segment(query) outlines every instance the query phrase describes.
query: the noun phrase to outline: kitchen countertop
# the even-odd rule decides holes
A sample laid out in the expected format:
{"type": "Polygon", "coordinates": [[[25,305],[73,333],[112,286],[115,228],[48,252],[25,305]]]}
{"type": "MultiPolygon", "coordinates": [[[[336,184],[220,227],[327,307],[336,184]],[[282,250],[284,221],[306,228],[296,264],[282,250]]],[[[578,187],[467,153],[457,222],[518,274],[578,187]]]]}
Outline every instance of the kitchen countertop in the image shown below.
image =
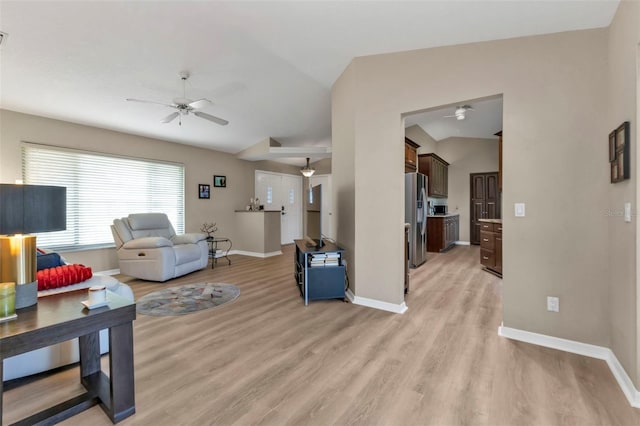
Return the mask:
{"type": "Polygon", "coordinates": [[[438,218],[442,217],[443,218],[455,216],[459,216],[459,213],[457,212],[452,212],[454,213],[442,214],[427,215],[428,218],[433,218],[431,217],[438,218]]]}
{"type": "Polygon", "coordinates": [[[502,224],[502,219],[478,219],[479,222],[494,223],[502,224]]]}

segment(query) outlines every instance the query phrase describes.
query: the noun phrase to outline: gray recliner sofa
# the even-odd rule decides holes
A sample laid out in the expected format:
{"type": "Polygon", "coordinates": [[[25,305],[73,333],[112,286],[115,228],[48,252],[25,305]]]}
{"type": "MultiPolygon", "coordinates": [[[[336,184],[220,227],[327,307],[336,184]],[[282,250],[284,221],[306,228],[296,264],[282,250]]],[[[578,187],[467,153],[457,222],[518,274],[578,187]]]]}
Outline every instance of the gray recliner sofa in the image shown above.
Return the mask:
{"type": "Polygon", "coordinates": [[[115,243],[121,273],[145,280],[162,282],[207,267],[209,251],[205,233],[189,233],[177,236],[165,213],[142,213],[140,214],[130,214],[127,218],[115,219],[111,228],[115,243]]]}

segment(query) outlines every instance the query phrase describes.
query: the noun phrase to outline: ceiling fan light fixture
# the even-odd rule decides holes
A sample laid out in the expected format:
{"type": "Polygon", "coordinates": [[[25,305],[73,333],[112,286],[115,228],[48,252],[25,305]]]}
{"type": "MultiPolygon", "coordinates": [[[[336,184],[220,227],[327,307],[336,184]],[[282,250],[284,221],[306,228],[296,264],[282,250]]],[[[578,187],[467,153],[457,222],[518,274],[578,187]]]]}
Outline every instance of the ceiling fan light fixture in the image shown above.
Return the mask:
{"type": "Polygon", "coordinates": [[[463,120],[467,117],[465,117],[465,113],[464,112],[460,113],[458,113],[456,112],[455,116],[457,120],[463,120]]]}
{"type": "Polygon", "coordinates": [[[306,166],[300,170],[303,176],[308,178],[312,176],[315,172],[315,169],[311,168],[309,163],[310,159],[308,158],[306,158],[306,166]]]}

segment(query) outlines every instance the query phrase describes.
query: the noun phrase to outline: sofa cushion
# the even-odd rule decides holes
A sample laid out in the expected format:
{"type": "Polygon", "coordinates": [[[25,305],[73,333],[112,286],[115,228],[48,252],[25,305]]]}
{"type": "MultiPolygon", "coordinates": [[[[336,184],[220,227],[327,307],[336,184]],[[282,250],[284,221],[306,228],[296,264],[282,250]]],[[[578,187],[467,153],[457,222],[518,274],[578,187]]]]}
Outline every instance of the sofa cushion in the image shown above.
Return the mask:
{"type": "Polygon", "coordinates": [[[40,271],[46,269],[64,265],[64,263],[58,253],[42,253],[39,251],[37,251],[37,271],[40,271]]]}
{"type": "Polygon", "coordinates": [[[133,237],[128,227],[125,222],[126,218],[116,219],[113,222],[112,229],[114,236],[120,241],[116,241],[117,245],[119,246],[128,241],[134,238],[133,237]]]}
{"type": "Polygon", "coordinates": [[[200,233],[189,233],[185,234],[172,236],[171,240],[175,245],[182,244],[196,244],[200,241],[204,240],[207,238],[206,234],[200,233]]]}
{"type": "Polygon", "coordinates": [[[174,246],[175,258],[175,264],[176,266],[188,263],[200,259],[201,255],[201,251],[199,246],[195,244],[183,244],[174,246]]]}
{"type": "Polygon", "coordinates": [[[123,244],[122,248],[127,249],[149,249],[163,247],[172,247],[173,243],[166,238],[162,237],[144,237],[131,240],[123,244]]]}
{"type": "Polygon", "coordinates": [[[164,237],[169,239],[175,235],[175,231],[167,216],[163,213],[141,213],[137,214],[130,214],[127,219],[132,234],[134,238],[151,237],[164,237]]]}
{"type": "Polygon", "coordinates": [[[76,264],[74,265],[65,265],[41,270],[37,272],[37,285],[39,291],[55,288],[64,287],[78,283],[90,279],[92,276],[92,269],[83,265],[76,264]]]}

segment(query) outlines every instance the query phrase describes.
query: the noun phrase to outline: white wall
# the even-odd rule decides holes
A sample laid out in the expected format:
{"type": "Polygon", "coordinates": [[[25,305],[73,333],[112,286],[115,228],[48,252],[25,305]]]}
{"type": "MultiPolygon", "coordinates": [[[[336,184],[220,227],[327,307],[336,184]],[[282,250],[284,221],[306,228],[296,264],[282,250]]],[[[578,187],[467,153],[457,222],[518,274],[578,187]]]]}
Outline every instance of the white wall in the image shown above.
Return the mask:
{"type": "MultiPolygon", "coordinates": [[[[143,158],[179,162],[185,165],[185,232],[198,232],[204,222],[217,222],[219,236],[227,236],[233,240],[237,235],[234,210],[243,208],[254,195],[254,172],[255,168],[294,174],[299,174],[299,168],[272,162],[250,162],[237,159],[230,154],[153,139],[5,110],[0,110],[0,182],[11,183],[22,177],[21,158],[21,141],[143,158]],[[211,199],[198,199],[197,188],[199,183],[211,184],[211,199]],[[213,188],[213,174],[227,176],[227,188],[213,188]]],[[[103,249],[65,253],[65,257],[70,261],[87,265],[98,271],[118,268],[114,249],[103,249]]],[[[237,250],[244,248],[234,245],[237,250]]]]}
{"type": "Polygon", "coordinates": [[[355,197],[353,208],[338,207],[338,239],[348,234],[354,259],[356,295],[395,304],[403,302],[402,259],[390,258],[387,253],[401,253],[403,244],[403,155],[404,133],[402,115],[460,101],[503,94],[504,172],[503,200],[507,213],[516,201],[527,203],[527,218],[517,219],[511,214],[504,215],[504,325],[511,327],[606,346],[610,343],[609,330],[607,226],[601,207],[607,198],[609,176],[606,166],[606,84],[607,30],[597,29],[355,58],[333,88],[332,120],[334,163],[341,152],[353,152],[353,173],[339,175],[334,171],[334,184],[355,197]],[[562,309],[559,315],[546,312],[547,295],[560,296],[562,309]],[[386,250],[378,250],[382,240],[386,250]]]}
{"type": "MultiPolygon", "coordinates": [[[[638,336],[640,281],[638,262],[640,254],[637,228],[640,224],[638,220],[639,202],[638,170],[640,150],[638,150],[637,127],[639,125],[637,84],[639,60],[638,55],[638,44],[640,40],[640,2],[621,1],[608,33],[608,90],[607,107],[603,114],[606,118],[606,126],[599,138],[603,147],[608,133],[625,121],[631,121],[631,179],[619,183],[607,185],[607,196],[602,205],[597,207],[605,216],[610,211],[615,214],[607,216],[606,228],[608,233],[608,238],[605,242],[607,249],[607,259],[610,265],[609,274],[606,279],[609,290],[609,298],[611,347],[616,355],[636,384],[636,388],[640,388],[640,340],[638,336]],[[624,202],[631,202],[634,214],[632,223],[627,223],[615,212],[623,212],[624,202]]],[[[608,171],[608,163],[603,162],[601,167],[608,171]]]]}

